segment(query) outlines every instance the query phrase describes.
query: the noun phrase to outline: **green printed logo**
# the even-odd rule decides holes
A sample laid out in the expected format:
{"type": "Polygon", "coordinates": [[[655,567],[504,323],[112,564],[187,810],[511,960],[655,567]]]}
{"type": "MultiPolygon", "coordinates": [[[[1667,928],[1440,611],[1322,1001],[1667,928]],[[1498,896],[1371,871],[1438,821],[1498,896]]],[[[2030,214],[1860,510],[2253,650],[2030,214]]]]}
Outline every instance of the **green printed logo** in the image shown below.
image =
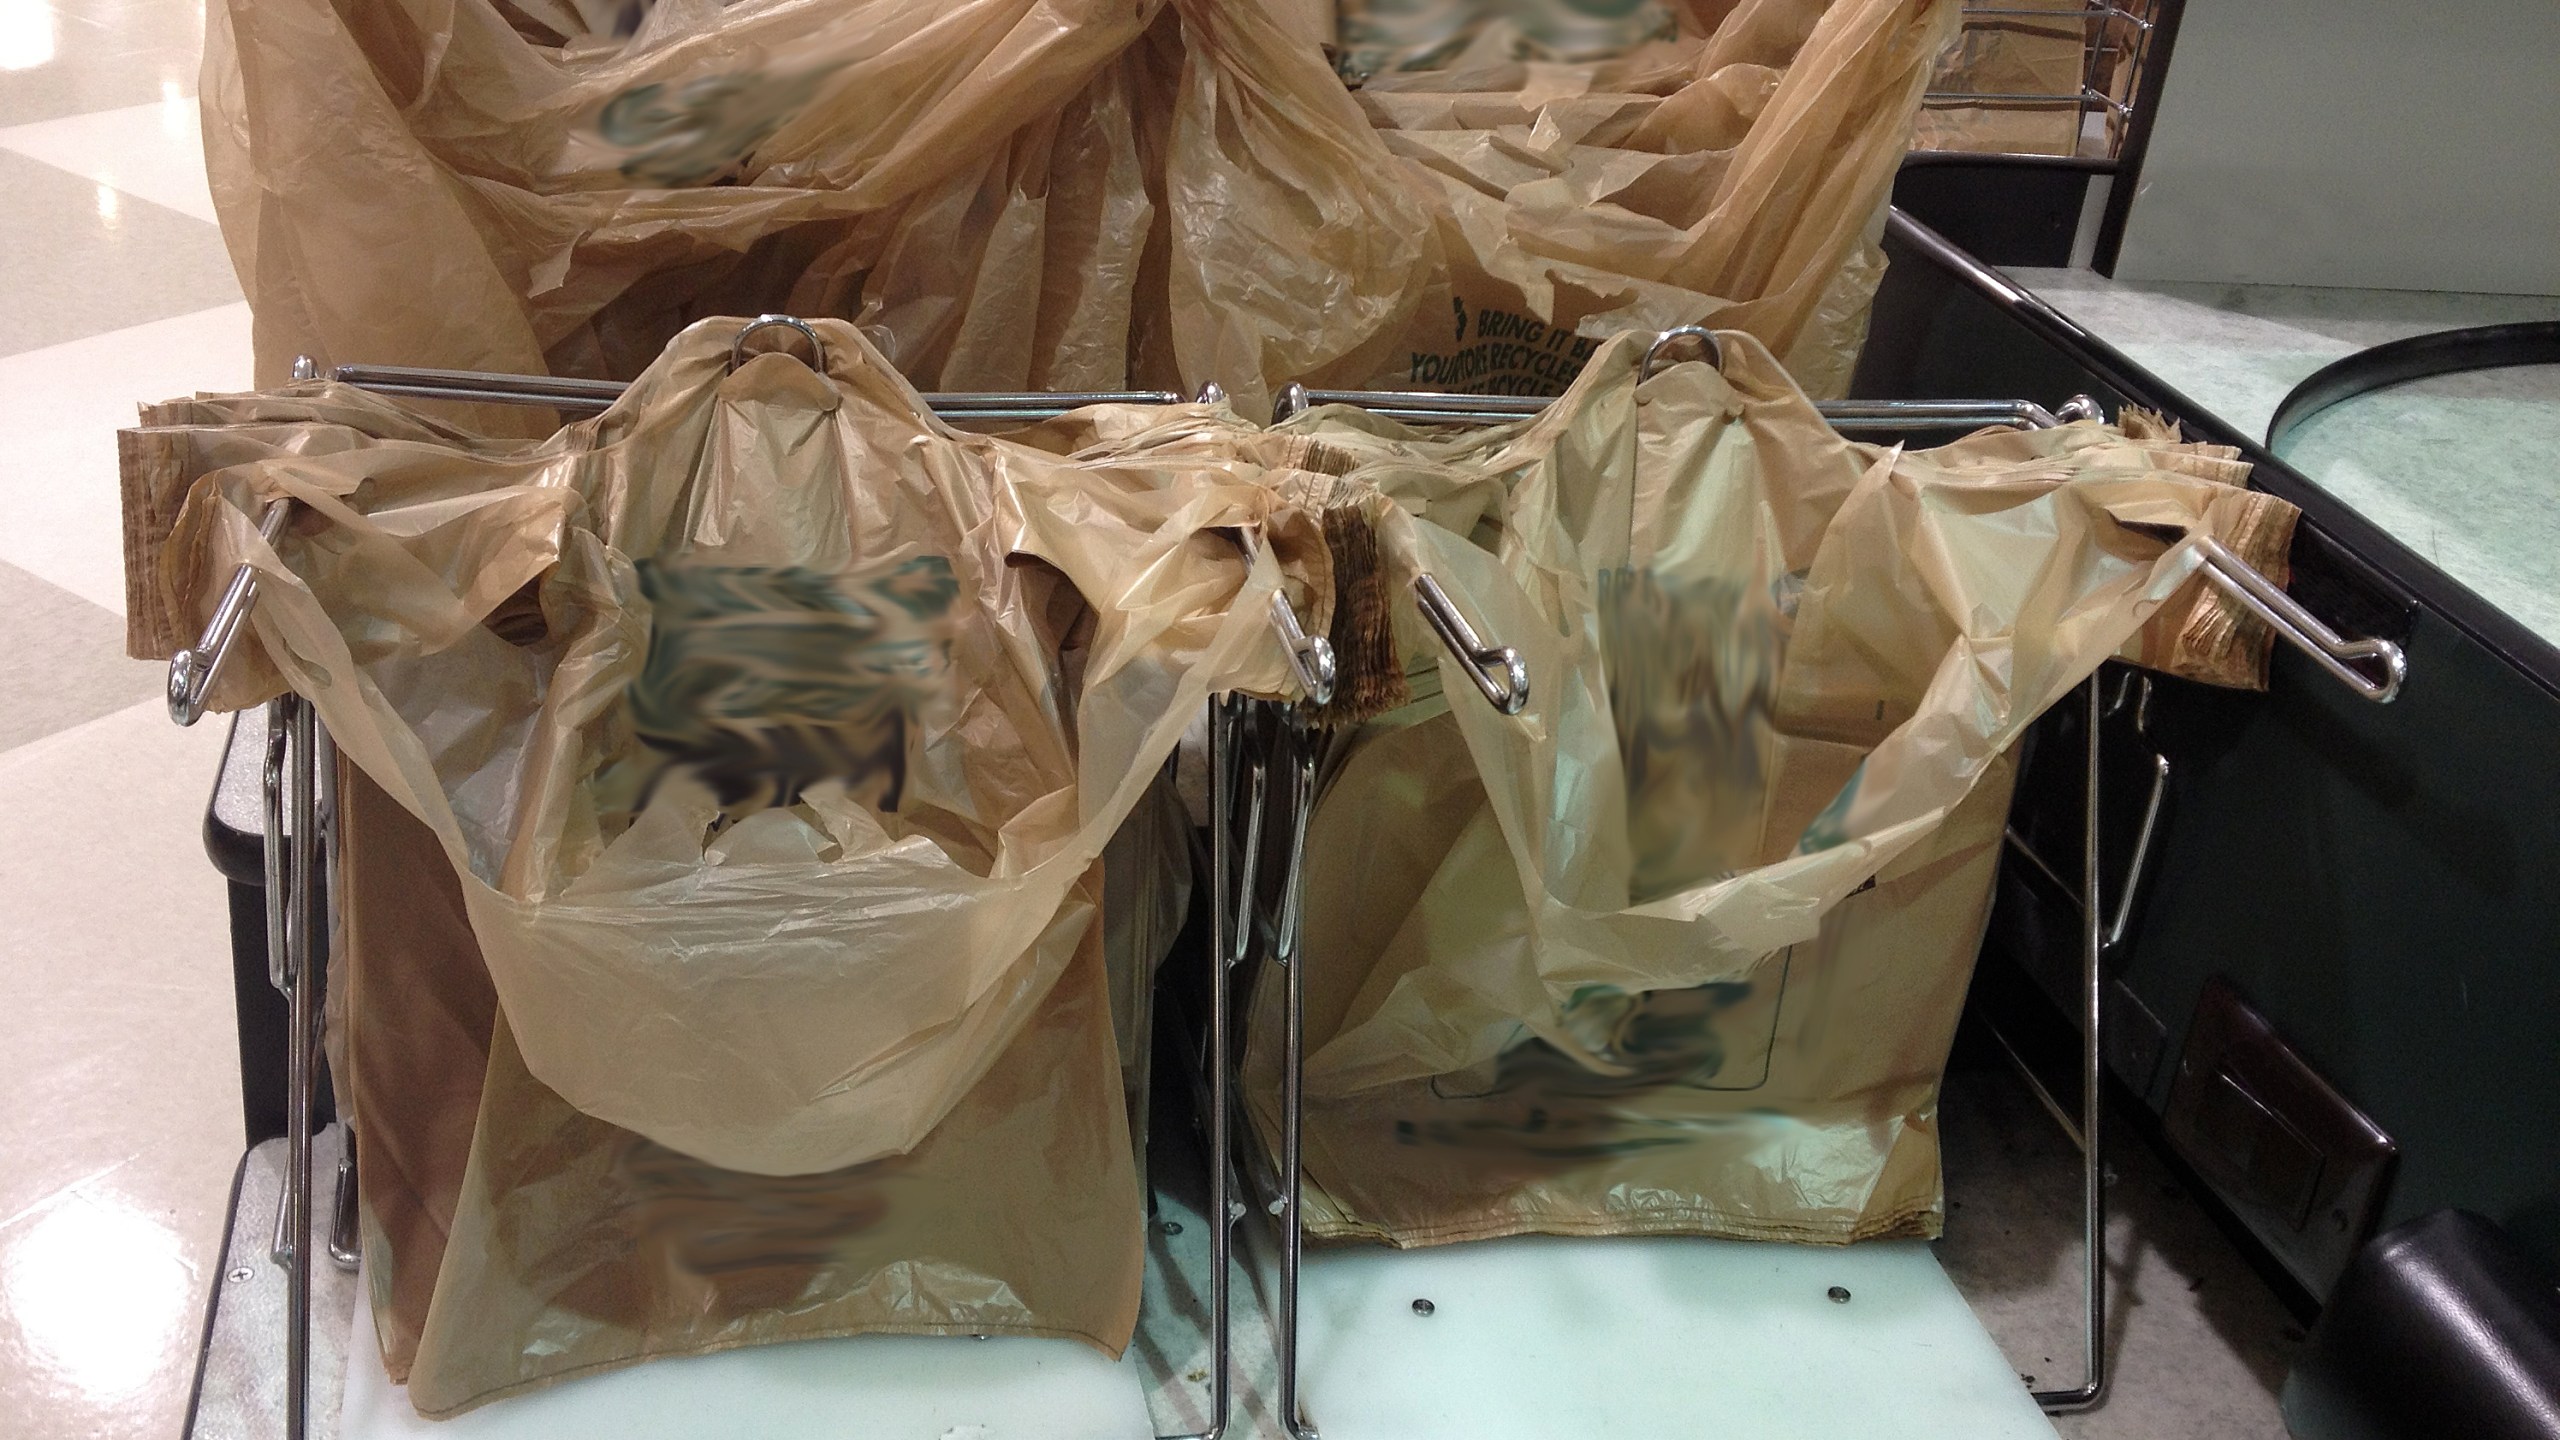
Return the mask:
{"type": "Polygon", "coordinates": [[[689,771],[710,786],[726,812],[796,803],[805,788],[825,779],[878,784],[880,810],[895,812],[903,792],[908,737],[949,690],[950,610],[960,587],[948,560],[927,555],[882,571],[838,576],[801,568],[639,563],[640,580],[653,609],[648,655],[628,697],[636,735],[666,766],[689,771]]]}
{"type": "Polygon", "coordinates": [[[635,152],[619,167],[625,176],[657,186],[675,188],[733,179],[743,159],[781,126],[814,95],[830,69],[779,79],[761,74],[702,77],[674,89],[657,82],[636,86],[609,101],[597,116],[597,132],[607,143],[635,152]]]}

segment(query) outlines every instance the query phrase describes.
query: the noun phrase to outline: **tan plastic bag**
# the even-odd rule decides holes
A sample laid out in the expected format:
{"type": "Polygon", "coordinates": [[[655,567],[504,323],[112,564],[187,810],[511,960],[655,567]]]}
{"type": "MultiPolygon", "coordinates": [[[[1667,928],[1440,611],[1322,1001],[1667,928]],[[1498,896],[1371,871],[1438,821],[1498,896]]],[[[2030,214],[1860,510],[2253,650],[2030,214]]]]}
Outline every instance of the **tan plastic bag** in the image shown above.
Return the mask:
{"type": "Polygon", "coordinates": [[[1165,192],[1171,239],[1165,322],[1182,381],[1191,390],[1213,380],[1226,388],[1243,414],[1268,415],[1272,392],[1291,381],[1348,385],[1394,365],[1401,338],[1433,299],[1440,260],[1427,209],[1403,182],[1322,54],[1261,5],[1181,0],[1181,70],[1165,158],[1165,192]]]}
{"type": "Polygon", "coordinates": [[[1116,1354],[1134,1324],[1142,1242],[1138,1179],[1113,1116],[1116,1066],[1106,1039],[1094,933],[1015,1047],[914,1153],[828,1175],[772,1178],[716,1170],[575,1112],[528,1075],[503,1026],[454,882],[433,835],[350,766],[344,796],[350,1067],[339,1069],[341,1092],[357,1100],[366,1270],[385,1368],[423,1414],[446,1415],[548,1381],[659,1356],[850,1333],[1004,1333],[1075,1337],[1116,1354]]]}
{"type": "MultiPolygon", "coordinates": [[[[236,267],[253,302],[260,381],[283,383],[292,358],[629,377],[694,318],[777,309],[858,317],[908,375],[940,388],[1090,388],[1121,384],[1135,273],[1151,225],[1121,55],[1154,19],[1158,1],[866,0],[834,5],[660,5],[630,38],[562,37],[484,0],[405,0],[351,9],[316,0],[236,0],[209,10],[202,91],[211,184],[236,267]]],[[[520,428],[523,417],[490,411],[484,424],[520,428]]],[[[552,15],[559,30],[586,25],[580,16],[552,15]]]]}
{"type": "MultiPolygon", "coordinates": [[[[343,945],[331,977],[346,979],[343,1041],[332,1061],[343,1112],[355,1114],[366,1274],[384,1366],[425,1413],[447,1413],[550,1379],[660,1355],[855,1332],[1064,1334],[1116,1352],[1133,1323],[1141,1171],[1097,1119],[1113,1086],[1128,1096],[1132,1133],[1139,1133],[1145,1068],[1126,1055],[1145,1013],[1121,1021],[1126,983],[1115,955],[1109,985],[1118,1063],[1097,1059],[1094,976],[1072,968],[1014,1049],[913,1154],[832,1175],[779,1180],[712,1170],[574,1112],[528,1076],[510,1043],[491,1067],[497,1003],[454,878],[433,835],[350,765],[341,777],[343,945]],[[1023,1214],[1040,1215],[1039,1244],[1024,1244],[1023,1214]],[[591,1258],[567,1270],[547,1258],[564,1252],[591,1258]]],[[[1172,937],[1119,932],[1163,926],[1161,891],[1131,883],[1134,904],[1105,904],[1106,945],[1143,962],[1172,937]]],[[[1160,786],[1122,833],[1145,858],[1161,827],[1139,821],[1164,805],[1160,786]]]]}
{"type": "MultiPolygon", "coordinates": [[[[353,11],[317,0],[234,0],[209,12],[203,95],[212,190],[254,315],[260,379],[281,384],[293,358],[623,377],[637,372],[681,326],[706,315],[775,310],[850,318],[917,384],[950,391],[1224,385],[1251,415],[1285,382],[1556,390],[1605,333],[1712,319],[1759,332],[1825,392],[1844,382],[1880,266],[1872,241],[1923,71],[1954,0],[1752,0],[1712,32],[1597,65],[1504,67],[1382,79],[1356,100],[1331,71],[1303,7],[1084,0],[865,0],[838,6],[657,6],[627,38],[597,33],[601,12],[565,1],[401,0],[353,11]]],[[[547,418],[485,407],[470,418],[491,433],[540,433],[547,418]]]]}
{"type": "MultiPolygon", "coordinates": [[[[1680,364],[1638,385],[1636,341],[1606,347],[1567,398],[1514,431],[1430,443],[1308,416],[1308,433],[1369,458],[1346,472],[1389,496],[1460,493],[1445,470],[1502,475],[1508,500],[1461,535],[1419,518],[1389,530],[1404,564],[1427,565],[1487,633],[1521,649],[1533,680],[1528,708],[1505,719],[1444,668],[1436,697],[1366,727],[1330,760],[1309,846],[1307,1148],[1314,1231],[1422,1243],[1516,1232],[1658,1230],[1839,1241],[1936,1225],[1935,1082],[1970,973],[2006,808],[2006,750],[2025,726],[2193,585],[2201,533],[2264,562],[2290,539],[2290,507],[2193,471],[2231,472],[2225,453],[2083,424],[1908,452],[1842,440],[1747,336],[1726,334],[1723,370],[1680,364]]],[[[1252,1019],[1247,1090],[1265,1139],[1276,1133],[1277,1007],[1267,981],[1252,1019]]]]}
{"type": "Polygon", "coordinates": [[[527,1074],[501,1016],[460,1200],[407,1383],[420,1413],[442,1417],[546,1382],[668,1355],[858,1333],[1015,1334],[1079,1339],[1117,1356],[1133,1334],[1143,1270],[1143,1207],[1120,1106],[1099,932],[1088,927],[1072,962],[1035,1016],[942,1124],[911,1152],[828,1173],[774,1177],[723,1171],[578,1112],[527,1074]]]}
{"type": "Polygon", "coordinates": [[[471,932],[460,888],[434,835],[353,766],[341,763],[339,785],[339,948],[331,959],[331,1083],[357,1149],[363,1268],[379,1348],[392,1381],[407,1381],[460,1204],[497,1017],[497,999],[471,932]]]}
{"type": "Polygon", "coordinates": [[[1768,344],[1815,395],[1845,391],[1882,265],[1874,243],[1923,88],[1959,17],[1953,0],[1745,0],[1708,33],[1585,65],[1520,64],[1376,76],[1359,93],[1359,103],[1436,216],[1450,291],[1422,309],[1391,362],[1370,377],[1377,387],[1513,394],[1558,394],[1603,337],[1694,323],[1746,330],[1768,344]]]}
{"type": "Polygon", "coordinates": [[[1268,490],[1245,484],[1183,485],[1165,468],[1079,463],[944,429],[848,326],[825,326],[829,374],[771,355],[725,375],[732,321],[689,332],[610,414],[504,458],[404,443],[235,467],[198,485],[161,560],[176,614],[202,616],[240,559],[265,573],[254,647],[237,656],[220,703],[246,703],[285,678],[314,699],[345,752],[435,831],[456,869],[502,1005],[532,1073],[580,1109],[727,1168],[780,1175],[831,1170],[912,1149],[986,1072],[1074,957],[1098,899],[1077,888],[1210,688],[1286,689],[1263,604],[1295,542],[1275,532],[1251,570],[1212,527],[1260,528],[1275,508],[1268,490]],[[627,692],[648,658],[651,620],[637,561],[789,567],[833,575],[872,561],[945,565],[957,590],[948,698],[917,709],[903,802],[884,812],[844,786],[823,784],[719,829],[709,784],[651,768],[627,692]],[[1051,674],[1061,635],[1090,610],[1094,636],[1071,711],[1051,674]],[[276,553],[256,538],[250,515],[286,495],[313,515],[276,553]],[[530,602],[531,634],[504,639],[485,622],[512,602],[530,602]],[[486,710],[466,717],[445,709],[451,694],[475,695],[486,710]]]}

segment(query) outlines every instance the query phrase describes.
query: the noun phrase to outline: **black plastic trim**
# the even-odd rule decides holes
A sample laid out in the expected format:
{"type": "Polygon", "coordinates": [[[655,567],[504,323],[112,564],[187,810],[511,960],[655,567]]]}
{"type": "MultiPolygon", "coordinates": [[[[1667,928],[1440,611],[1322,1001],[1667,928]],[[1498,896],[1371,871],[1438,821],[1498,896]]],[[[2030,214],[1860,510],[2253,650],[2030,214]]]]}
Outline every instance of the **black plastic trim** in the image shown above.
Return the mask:
{"type": "Polygon", "coordinates": [[[2536,321],[2446,330],[2411,336],[2360,351],[2320,368],[2287,393],[2269,422],[2264,445],[2281,457],[2293,432],[2314,416],[2331,407],[2392,386],[2441,375],[2529,365],[2560,364],[2560,321],[2536,321]]]}
{"type": "Polygon", "coordinates": [[[2117,176],[2104,205],[2090,265],[2096,272],[2113,277],[2118,264],[2123,240],[2155,126],[2185,6],[2185,0],[2159,0],[2152,16],[2153,28],[2131,106],[2127,130],[2117,156],[2117,176]]]}
{"type": "Polygon", "coordinates": [[[2234,428],[2035,295],[1898,209],[1889,217],[1888,236],[1908,246],[2061,351],[2102,384],[2128,401],[2162,412],[2194,438],[2235,447],[2253,464],[2252,485],[2297,505],[2304,513],[2295,553],[2298,595],[2317,612],[2350,629],[2396,639],[2406,631],[2411,610],[2431,610],[2552,697],[2560,698],[2560,646],[2555,646],[2289,466],[2256,439],[2234,428]]]}
{"type": "Polygon", "coordinates": [[[1980,152],[1957,150],[1914,150],[1905,155],[1901,163],[1903,169],[1941,167],[2004,168],[2075,171],[2090,174],[2113,174],[2118,172],[2121,163],[2114,158],[2052,155],[2018,152],[1980,152]]]}

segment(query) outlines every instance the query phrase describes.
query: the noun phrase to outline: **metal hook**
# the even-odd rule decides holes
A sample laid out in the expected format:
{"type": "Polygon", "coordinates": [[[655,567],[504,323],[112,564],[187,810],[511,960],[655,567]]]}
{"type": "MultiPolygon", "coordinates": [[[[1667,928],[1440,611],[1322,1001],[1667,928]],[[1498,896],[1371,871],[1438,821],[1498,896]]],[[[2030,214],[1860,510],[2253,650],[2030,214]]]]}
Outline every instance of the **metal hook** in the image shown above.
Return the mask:
{"type": "Polygon", "coordinates": [[[728,367],[733,372],[748,358],[743,346],[749,337],[764,329],[785,328],[795,331],[809,342],[811,353],[808,363],[812,369],[822,372],[827,368],[825,346],[811,325],[799,318],[781,314],[763,314],[748,322],[733,339],[728,367]]]}
{"type": "Polygon", "coordinates": [[[2105,415],[2100,403],[2088,394],[2077,394],[2066,401],[2052,413],[2057,422],[2088,421],[2096,423],[2105,423],[2105,415]]]}
{"type": "Polygon", "coordinates": [[[2173,771],[2172,761],[2161,752],[2151,732],[2151,715],[2155,689],[2151,675],[2126,667],[2114,698],[2105,711],[2111,716],[2131,707],[2134,733],[2149,756],[2151,779],[2134,846],[2102,946],[2111,955],[2122,945],[2128,933],[2136,900],[2142,889],[2173,771]]]}
{"type": "Polygon", "coordinates": [[[2377,704],[2394,701],[2406,678],[2406,656],[2400,645],[2380,639],[2345,640],[2232,550],[2210,535],[2195,538],[2206,560],[2203,575],[2270,625],[2281,636],[2362,697],[2377,704]],[[2353,662],[2379,662],[2384,677],[2377,681],[2353,662]]]}
{"type": "Polygon", "coordinates": [[[322,373],[320,365],[316,358],[305,354],[295,356],[291,367],[290,378],[296,383],[315,381],[321,378],[322,373]]]}
{"type": "Polygon", "coordinates": [[[1217,382],[1213,380],[1205,383],[1197,390],[1194,403],[1205,405],[1224,404],[1229,400],[1228,392],[1217,382]]]}
{"type": "Polygon", "coordinates": [[[1720,370],[1722,365],[1721,345],[1711,330],[1699,325],[1682,325],[1663,330],[1645,352],[1639,370],[1639,382],[1653,378],[1663,351],[1675,341],[1684,339],[1696,342],[1703,350],[1706,363],[1720,370]]]}
{"type": "MultiPolygon", "coordinates": [[[[1224,958],[1229,966],[1241,964],[1251,951],[1255,927],[1255,903],[1258,897],[1260,861],[1268,793],[1269,771],[1264,759],[1246,762],[1247,797],[1242,836],[1246,844],[1232,901],[1236,924],[1230,935],[1231,948],[1224,958]]],[[[1249,709],[1249,702],[1239,704],[1234,730],[1240,745],[1249,709]]]]}
{"type": "MultiPolygon", "coordinates": [[[[1271,597],[1271,618],[1289,666],[1307,701],[1318,706],[1331,702],[1338,676],[1337,659],[1328,638],[1309,636],[1285,593],[1275,590],[1271,597]]],[[[1259,547],[1252,535],[1239,530],[1234,536],[1249,564],[1258,556],[1259,547]]]]}
{"type": "Polygon", "coordinates": [[[1278,631],[1291,668],[1310,703],[1321,706],[1330,702],[1334,694],[1338,673],[1335,652],[1327,638],[1307,636],[1296,613],[1284,594],[1274,591],[1271,600],[1274,626],[1278,631]]]}
{"type": "Polygon", "coordinates": [[[1426,573],[1417,576],[1413,586],[1421,611],[1444,646],[1464,665],[1480,692],[1504,716],[1518,715],[1529,699],[1530,679],[1524,660],[1512,646],[1488,646],[1468,622],[1435,578],[1426,573]],[[1492,672],[1499,669],[1499,680],[1492,672]]]}
{"type": "MultiPolygon", "coordinates": [[[[236,569],[195,647],[178,650],[170,659],[167,683],[168,704],[172,719],[181,726],[191,726],[200,718],[215,683],[258,596],[259,580],[255,567],[244,563],[236,569]]],[[[280,499],[271,503],[261,517],[259,532],[266,545],[275,547],[285,530],[292,502],[280,499]]]]}
{"type": "Polygon", "coordinates": [[[1302,383],[1293,381],[1283,388],[1275,402],[1272,423],[1277,424],[1293,419],[1310,409],[1309,391],[1302,383]]]}

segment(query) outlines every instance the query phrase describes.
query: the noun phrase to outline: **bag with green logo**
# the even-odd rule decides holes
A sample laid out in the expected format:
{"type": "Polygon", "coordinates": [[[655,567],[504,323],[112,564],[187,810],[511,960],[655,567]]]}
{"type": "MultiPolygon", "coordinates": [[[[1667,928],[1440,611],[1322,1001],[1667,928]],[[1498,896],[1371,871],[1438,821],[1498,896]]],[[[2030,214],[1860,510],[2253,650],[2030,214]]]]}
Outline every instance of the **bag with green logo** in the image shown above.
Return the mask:
{"type": "MultiPolygon", "coordinates": [[[[352,8],[315,0],[232,0],[209,9],[202,92],[212,193],[255,317],[260,382],[281,385],[294,358],[629,378],[693,319],[779,310],[856,318],[906,375],[933,389],[1106,388],[1125,384],[1134,285],[1154,215],[1131,113],[1143,57],[1131,53],[1162,1],[865,0],[823,5],[588,5],[559,0],[393,0],[352,8]]],[[[478,419],[504,434],[544,428],[519,413],[489,411],[478,419]]]]}
{"type": "MultiPolygon", "coordinates": [[[[1407,513],[1388,527],[1390,591],[1427,567],[1486,635],[1520,650],[1532,683],[1525,710],[1499,715],[1414,627],[1404,631],[1415,700],[1341,736],[1324,757],[1306,850],[1306,1222],[1315,1234],[1423,1244],[1515,1233],[1690,1233],[1835,1242],[1934,1231],[1939,1219],[1935,1094],[1989,903],[2012,775],[2008,749],[2038,714],[2119,653],[2241,684],[2262,679],[2268,632],[2233,607],[2197,603],[2198,536],[2212,536],[2280,577],[2295,512],[2234,482],[2246,474],[2227,449],[2179,444],[2148,422],[1981,435],[1922,452],[1851,442],[1834,432],[1761,344],[1728,331],[1722,367],[1679,363],[1640,383],[1638,339],[1604,346],[1572,390],[1534,422],[1447,440],[1349,412],[1318,410],[1285,428],[1407,513]]],[[[1276,1138],[1281,1029],[1275,974],[1254,995],[1246,1063],[1250,1110],[1266,1143],[1276,1138]]]]}
{"type": "Polygon", "coordinates": [[[387,1358],[422,1411],[445,1414],[547,1380],[657,1355],[857,1331],[1066,1335],[1118,1351],[1135,1320],[1141,1217],[1106,946],[1162,917],[1103,918],[1109,844],[1150,794],[1181,729],[1213,687],[1287,693],[1289,671],[1269,628],[1268,596],[1284,581],[1321,626],[1325,561],[1267,488],[1207,465],[1078,458],[945,428],[850,326],[824,324],[825,371],[773,354],[728,370],[735,320],[697,326],[607,414],[536,443],[473,440],[341,387],[175,402],[125,439],[131,522],[177,511],[143,581],[176,634],[199,625],[238,562],[260,570],[261,599],[215,703],[229,709],[288,686],[309,697],[366,786],[350,786],[351,908],[340,1055],[368,1168],[367,1251],[387,1358]],[[270,547],[251,521],[278,497],[296,501],[296,522],[270,547]],[[403,863],[435,875],[383,895],[403,863]],[[1223,531],[1260,535],[1253,559],[1223,531]]]}
{"type": "Polygon", "coordinates": [[[1699,323],[1751,332],[1815,395],[1845,394],[1883,262],[1877,246],[1890,189],[1938,54],[1957,30],[1955,0],[1745,0],[1682,14],[1682,35],[1611,58],[1572,65],[1506,59],[1370,76],[1356,98],[1417,195],[1434,214],[1447,287],[1421,307],[1393,357],[1366,382],[1384,387],[1516,395],[1561,393],[1602,338],[1699,323]]]}

